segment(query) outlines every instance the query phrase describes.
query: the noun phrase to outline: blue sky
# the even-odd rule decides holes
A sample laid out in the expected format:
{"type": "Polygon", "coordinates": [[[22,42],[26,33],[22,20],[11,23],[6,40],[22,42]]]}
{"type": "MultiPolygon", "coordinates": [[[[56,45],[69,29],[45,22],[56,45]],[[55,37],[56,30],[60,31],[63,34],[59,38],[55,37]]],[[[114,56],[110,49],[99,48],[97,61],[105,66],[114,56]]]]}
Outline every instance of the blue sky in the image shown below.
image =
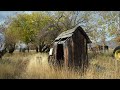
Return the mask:
{"type": "MultiPolygon", "coordinates": [[[[8,16],[13,16],[17,13],[22,13],[24,11],[0,11],[0,24],[3,23],[4,23],[4,22],[8,16]]],[[[33,11],[25,11],[25,13],[31,13],[33,11]]]]}
{"type": "Polygon", "coordinates": [[[15,13],[15,11],[0,11],[0,23],[3,23],[7,17],[8,16],[14,15],[15,13]]]}

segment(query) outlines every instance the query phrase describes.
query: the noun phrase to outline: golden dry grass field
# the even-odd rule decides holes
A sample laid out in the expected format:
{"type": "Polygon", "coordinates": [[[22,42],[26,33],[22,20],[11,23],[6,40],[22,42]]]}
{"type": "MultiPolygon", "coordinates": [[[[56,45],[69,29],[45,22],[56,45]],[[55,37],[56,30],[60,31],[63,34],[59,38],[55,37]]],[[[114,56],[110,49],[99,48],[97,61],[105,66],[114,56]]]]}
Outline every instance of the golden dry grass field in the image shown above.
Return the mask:
{"type": "Polygon", "coordinates": [[[120,78],[120,62],[115,60],[111,55],[112,54],[112,50],[104,54],[100,54],[96,57],[93,57],[92,53],[89,53],[89,66],[86,72],[87,73],[82,74],[78,69],[78,71],[62,69],[57,68],[55,69],[49,66],[48,62],[47,61],[48,55],[44,53],[36,53],[33,51],[32,51],[28,53],[27,52],[25,53],[14,52],[13,55],[8,54],[8,53],[4,55],[2,59],[0,59],[0,79],[116,79],[120,78]]]}

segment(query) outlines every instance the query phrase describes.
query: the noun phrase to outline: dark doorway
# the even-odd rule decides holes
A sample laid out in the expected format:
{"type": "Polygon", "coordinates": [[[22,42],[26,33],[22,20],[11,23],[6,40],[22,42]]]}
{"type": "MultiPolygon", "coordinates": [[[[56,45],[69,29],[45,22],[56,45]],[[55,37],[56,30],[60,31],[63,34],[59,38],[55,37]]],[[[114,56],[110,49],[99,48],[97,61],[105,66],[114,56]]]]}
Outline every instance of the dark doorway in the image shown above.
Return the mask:
{"type": "Polygon", "coordinates": [[[64,59],[64,55],[63,44],[58,44],[57,47],[57,56],[58,64],[63,64],[64,59]]]}

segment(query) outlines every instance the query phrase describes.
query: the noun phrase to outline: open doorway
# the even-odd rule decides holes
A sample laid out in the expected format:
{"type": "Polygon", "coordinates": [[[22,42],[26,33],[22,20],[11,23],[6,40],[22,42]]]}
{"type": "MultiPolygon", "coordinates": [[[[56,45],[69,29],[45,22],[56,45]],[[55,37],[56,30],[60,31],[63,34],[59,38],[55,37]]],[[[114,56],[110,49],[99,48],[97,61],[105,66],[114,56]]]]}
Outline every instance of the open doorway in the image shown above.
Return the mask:
{"type": "Polygon", "coordinates": [[[59,65],[63,64],[64,58],[64,53],[63,44],[58,44],[57,47],[57,56],[58,64],[61,64],[59,65]]]}

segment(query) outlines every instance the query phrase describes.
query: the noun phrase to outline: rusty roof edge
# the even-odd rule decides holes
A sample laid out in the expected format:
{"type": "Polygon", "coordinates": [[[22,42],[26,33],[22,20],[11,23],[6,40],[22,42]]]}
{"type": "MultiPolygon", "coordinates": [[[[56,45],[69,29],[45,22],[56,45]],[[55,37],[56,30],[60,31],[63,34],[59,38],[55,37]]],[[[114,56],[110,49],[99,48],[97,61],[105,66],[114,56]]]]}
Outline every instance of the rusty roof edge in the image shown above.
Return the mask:
{"type": "Polygon", "coordinates": [[[72,35],[74,32],[76,28],[76,27],[73,28],[68,30],[61,33],[56,39],[58,39],[65,36],[69,35],[73,36],[72,35]]]}
{"type": "Polygon", "coordinates": [[[67,39],[63,41],[58,42],[58,44],[61,42],[65,42],[71,37],[67,37],[67,39]]]}

